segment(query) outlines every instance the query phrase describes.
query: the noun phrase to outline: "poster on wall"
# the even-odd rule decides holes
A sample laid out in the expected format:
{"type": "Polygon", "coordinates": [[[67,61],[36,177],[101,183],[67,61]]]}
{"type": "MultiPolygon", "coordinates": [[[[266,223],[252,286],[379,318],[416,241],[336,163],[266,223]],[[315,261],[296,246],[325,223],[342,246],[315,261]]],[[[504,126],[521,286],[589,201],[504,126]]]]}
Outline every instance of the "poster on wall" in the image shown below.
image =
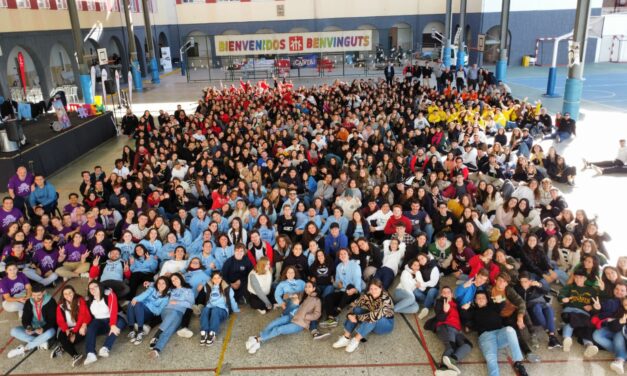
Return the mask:
{"type": "Polygon", "coordinates": [[[71,123],[66,111],[61,100],[53,100],[52,105],[57,116],[58,124],[53,127],[55,131],[59,131],[71,127],[71,123]]]}
{"type": "Polygon", "coordinates": [[[172,71],[172,67],[171,54],[170,47],[161,47],[161,65],[163,68],[164,72],[168,72],[172,71]]]}
{"type": "Polygon", "coordinates": [[[26,91],[27,93],[26,87],[26,83],[27,83],[26,79],[25,64],[25,60],[23,55],[22,52],[18,52],[17,57],[18,62],[19,76],[21,81],[24,94],[26,97],[26,91]]]}
{"type": "Polygon", "coordinates": [[[271,54],[294,54],[354,51],[367,51],[372,50],[372,30],[355,30],[351,31],[297,33],[230,35],[223,35],[215,36],[216,56],[224,56],[264,55],[271,54]]]}
{"type": "Polygon", "coordinates": [[[97,51],[99,65],[107,65],[109,61],[106,48],[99,48],[97,51]]]}

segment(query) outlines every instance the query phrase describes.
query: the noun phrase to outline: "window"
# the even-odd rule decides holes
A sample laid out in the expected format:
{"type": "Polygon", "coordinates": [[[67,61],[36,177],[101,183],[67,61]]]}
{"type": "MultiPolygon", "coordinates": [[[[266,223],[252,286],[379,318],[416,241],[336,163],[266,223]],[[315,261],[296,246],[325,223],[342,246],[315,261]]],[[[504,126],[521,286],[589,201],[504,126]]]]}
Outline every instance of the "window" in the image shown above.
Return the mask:
{"type": "Polygon", "coordinates": [[[38,0],[37,2],[39,10],[40,9],[49,9],[50,7],[50,1],[48,0],[38,0]]]}
{"type": "Polygon", "coordinates": [[[57,9],[67,9],[67,1],[65,0],[55,0],[57,5],[57,9]]]}
{"type": "Polygon", "coordinates": [[[17,7],[20,8],[31,8],[30,0],[17,0],[17,7]]]}

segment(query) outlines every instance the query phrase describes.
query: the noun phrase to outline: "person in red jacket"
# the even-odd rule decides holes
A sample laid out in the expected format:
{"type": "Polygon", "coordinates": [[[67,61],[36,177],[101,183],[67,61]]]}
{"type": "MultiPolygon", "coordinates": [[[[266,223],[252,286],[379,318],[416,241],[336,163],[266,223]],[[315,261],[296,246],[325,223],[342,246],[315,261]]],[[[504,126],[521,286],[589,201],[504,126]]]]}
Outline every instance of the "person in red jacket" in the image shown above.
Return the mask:
{"type": "Polygon", "coordinates": [[[425,323],[425,328],[434,331],[444,346],[444,350],[442,358],[442,363],[447,369],[452,370],[459,374],[461,373],[456,363],[464,359],[470,352],[472,348],[472,344],[464,335],[462,331],[462,326],[457,304],[453,298],[453,293],[450,287],[443,287],[440,292],[440,296],[436,301],[434,306],[435,316],[425,323]]]}
{"type": "Polygon", "coordinates": [[[393,235],[396,231],[396,224],[400,222],[405,225],[405,231],[407,234],[411,234],[413,229],[412,224],[408,217],[403,215],[402,206],[397,204],[393,206],[392,211],[392,216],[388,220],[384,228],[384,233],[387,235],[393,235]]]}
{"type": "Polygon", "coordinates": [[[249,235],[251,241],[250,248],[247,252],[247,256],[251,262],[254,267],[259,259],[263,257],[267,257],[269,261],[271,266],[274,267],[274,251],[271,245],[267,242],[262,240],[258,231],[253,230],[249,235]]]}
{"type": "Polygon", "coordinates": [[[117,338],[126,325],[126,321],[123,317],[118,315],[118,302],[117,297],[111,289],[105,290],[99,282],[95,281],[91,281],[88,285],[88,304],[89,310],[93,318],[88,326],[86,336],[86,357],[83,365],[88,365],[97,361],[96,352],[96,340],[98,335],[107,335],[105,342],[98,352],[98,355],[103,358],[109,357],[109,354],[117,338]]]}
{"type": "Polygon", "coordinates": [[[486,248],[481,254],[477,254],[471,258],[469,262],[470,270],[469,278],[473,278],[481,269],[485,268],[489,272],[489,276],[490,284],[493,285],[495,284],[496,278],[500,271],[499,267],[493,261],[494,251],[490,248],[486,248]]]}
{"type": "Polygon", "coordinates": [[[61,355],[64,351],[71,355],[73,368],[82,359],[83,355],[76,350],[75,345],[82,341],[86,336],[88,326],[92,319],[90,312],[84,299],[78,295],[72,286],[65,286],[63,290],[57,306],[56,319],[59,330],[57,337],[59,344],[51,351],[51,357],[54,358],[61,355]]]}

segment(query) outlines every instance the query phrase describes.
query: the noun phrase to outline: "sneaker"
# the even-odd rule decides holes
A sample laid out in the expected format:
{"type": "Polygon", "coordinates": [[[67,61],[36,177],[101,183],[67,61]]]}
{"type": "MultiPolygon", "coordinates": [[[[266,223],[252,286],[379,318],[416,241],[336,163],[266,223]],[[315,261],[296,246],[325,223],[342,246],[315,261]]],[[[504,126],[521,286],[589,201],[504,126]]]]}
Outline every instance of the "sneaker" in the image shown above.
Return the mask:
{"type": "Polygon", "coordinates": [[[83,365],[87,366],[88,365],[93,363],[97,361],[97,359],[96,354],[92,353],[88,353],[85,358],[83,365]]]}
{"type": "Polygon", "coordinates": [[[319,340],[328,337],[332,333],[328,332],[320,332],[316,330],[312,332],[313,339],[315,340],[319,340]]]}
{"type": "Polygon", "coordinates": [[[148,335],[151,329],[152,328],[148,325],[144,324],[143,327],[142,326],[144,336],[148,335]]]}
{"type": "Polygon", "coordinates": [[[52,350],[50,354],[50,358],[53,359],[62,355],[63,353],[63,349],[61,345],[56,345],[52,350]]]}
{"type": "Polygon", "coordinates": [[[599,350],[597,346],[590,344],[592,345],[587,345],[585,348],[583,356],[586,358],[590,358],[594,356],[598,353],[599,350]]]}
{"type": "Polygon", "coordinates": [[[203,331],[201,331],[200,334],[200,343],[201,345],[205,345],[207,342],[208,336],[207,332],[203,331]]]}
{"type": "Polygon", "coordinates": [[[320,327],[323,328],[332,328],[337,327],[338,323],[337,319],[330,317],[328,319],[321,322],[320,323],[320,327]]]}
{"type": "Polygon", "coordinates": [[[267,311],[266,310],[258,309],[257,310],[261,315],[265,315],[267,311]]]}
{"type": "MultiPolygon", "coordinates": [[[[87,272],[83,273],[82,274],[81,272],[80,277],[85,279],[89,279],[89,273],[87,272]]],[[[87,362],[87,359],[86,360],[87,362]]]]}
{"type": "Polygon", "coordinates": [[[98,353],[98,356],[105,358],[109,357],[109,353],[110,351],[107,347],[103,346],[104,347],[101,347],[98,353]]]}
{"type": "Polygon", "coordinates": [[[143,342],[144,334],[143,332],[139,332],[135,338],[133,343],[135,344],[133,345],[139,345],[143,342]]]}
{"type": "Polygon", "coordinates": [[[518,375],[519,376],[528,376],[528,374],[522,363],[523,362],[517,361],[519,362],[515,362],[513,366],[514,369],[518,375]]]}
{"type": "Polygon", "coordinates": [[[253,343],[251,343],[250,347],[248,350],[249,354],[255,354],[259,349],[261,345],[260,341],[256,339],[255,339],[253,343]]]}
{"type": "Polygon", "coordinates": [[[251,348],[253,344],[253,343],[257,341],[255,337],[254,336],[250,336],[247,340],[245,344],[247,352],[251,348]]]}
{"type": "Polygon", "coordinates": [[[541,360],[540,356],[539,356],[536,354],[532,353],[528,353],[527,355],[526,353],[526,359],[531,363],[539,363],[541,360]]]}
{"type": "Polygon", "coordinates": [[[442,361],[445,366],[450,370],[452,370],[456,372],[457,374],[461,374],[461,373],[460,369],[456,366],[456,361],[447,356],[443,356],[442,361]]]}
{"type": "Polygon", "coordinates": [[[78,354],[72,357],[72,364],[71,362],[72,367],[76,367],[76,366],[83,357],[83,355],[82,354],[78,354]]]}
{"type": "Polygon", "coordinates": [[[350,341],[350,342],[346,347],[345,351],[349,353],[351,353],[355,351],[358,347],[360,343],[356,338],[352,338],[350,341]]]}
{"type": "Polygon", "coordinates": [[[425,318],[429,315],[429,310],[428,308],[424,308],[419,312],[418,319],[421,320],[425,318]]]}
{"type": "Polygon", "coordinates": [[[128,333],[127,338],[128,338],[130,342],[134,342],[135,339],[137,335],[137,332],[134,330],[132,330],[128,333]]]}
{"type": "Polygon", "coordinates": [[[556,336],[552,335],[549,336],[548,348],[549,350],[557,348],[561,348],[562,346],[560,342],[557,338],[556,336]]]}
{"type": "Polygon", "coordinates": [[[190,329],[186,328],[182,328],[177,331],[177,335],[180,337],[187,338],[191,338],[193,335],[193,333],[190,329]]]}
{"type": "Polygon", "coordinates": [[[610,364],[610,368],[616,373],[620,375],[623,375],[624,373],[624,361],[620,359],[617,359],[610,364]]]}
{"type": "Polygon", "coordinates": [[[12,358],[19,356],[23,356],[26,352],[25,346],[21,345],[13,349],[8,352],[7,356],[9,359],[12,358]]]}
{"type": "Polygon", "coordinates": [[[216,336],[215,332],[211,331],[213,332],[209,332],[208,337],[206,341],[206,345],[208,346],[212,346],[215,342],[216,338],[216,336]]]}
{"type": "Polygon", "coordinates": [[[49,344],[47,340],[46,342],[45,342],[38,346],[38,349],[41,350],[48,350],[49,348],[49,344]]]}
{"type": "Polygon", "coordinates": [[[566,352],[570,352],[571,347],[573,342],[571,337],[567,337],[563,338],[563,351],[566,352]]]}
{"type": "Polygon", "coordinates": [[[351,339],[348,338],[342,335],[339,338],[335,343],[333,343],[332,347],[337,349],[339,348],[343,348],[349,345],[351,339]]]}
{"type": "Polygon", "coordinates": [[[595,173],[594,177],[602,175],[603,173],[602,169],[595,165],[592,165],[593,170],[594,168],[595,173]]]}
{"type": "Polygon", "coordinates": [[[148,355],[150,359],[157,359],[161,356],[160,355],[159,351],[153,349],[153,350],[150,351],[148,355]]]}
{"type": "Polygon", "coordinates": [[[152,349],[154,349],[159,339],[158,335],[156,335],[150,340],[149,345],[149,347],[152,349]]]}
{"type": "Polygon", "coordinates": [[[585,171],[586,169],[590,167],[589,162],[584,158],[582,158],[583,163],[583,167],[582,167],[581,171],[585,171]]]}

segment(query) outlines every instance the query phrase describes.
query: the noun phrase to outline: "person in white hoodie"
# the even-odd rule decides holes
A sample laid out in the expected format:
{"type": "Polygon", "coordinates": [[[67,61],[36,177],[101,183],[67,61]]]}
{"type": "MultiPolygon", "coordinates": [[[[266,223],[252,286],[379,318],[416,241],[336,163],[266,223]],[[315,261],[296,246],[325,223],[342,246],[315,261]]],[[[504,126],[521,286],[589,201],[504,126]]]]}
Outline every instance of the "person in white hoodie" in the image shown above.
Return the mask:
{"type": "Polygon", "coordinates": [[[401,274],[400,281],[394,292],[394,310],[396,313],[411,314],[417,313],[419,309],[419,305],[414,294],[414,290],[417,289],[420,283],[417,274],[419,274],[420,265],[417,259],[413,259],[408,262],[401,274]]]}
{"type": "Polygon", "coordinates": [[[374,277],[382,281],[383,286],[386,291],[389,288],[398,272],[399,267],[402,263],[406,248],[406,244],[399,241],[399,239],[394,238],[383,241],[383,260],[382,265],[375,274],[374,277]]]}
{"type": "Polygon", "coordinates": [[[366,218],[366,219],[370,226],[370,233],[372,237],[382,240],[385,236],[384,231],[385,226],[392,215],[392,211],[390,210],[390,206],[388,202],[381,204],[381,209],[366,218]]]}

